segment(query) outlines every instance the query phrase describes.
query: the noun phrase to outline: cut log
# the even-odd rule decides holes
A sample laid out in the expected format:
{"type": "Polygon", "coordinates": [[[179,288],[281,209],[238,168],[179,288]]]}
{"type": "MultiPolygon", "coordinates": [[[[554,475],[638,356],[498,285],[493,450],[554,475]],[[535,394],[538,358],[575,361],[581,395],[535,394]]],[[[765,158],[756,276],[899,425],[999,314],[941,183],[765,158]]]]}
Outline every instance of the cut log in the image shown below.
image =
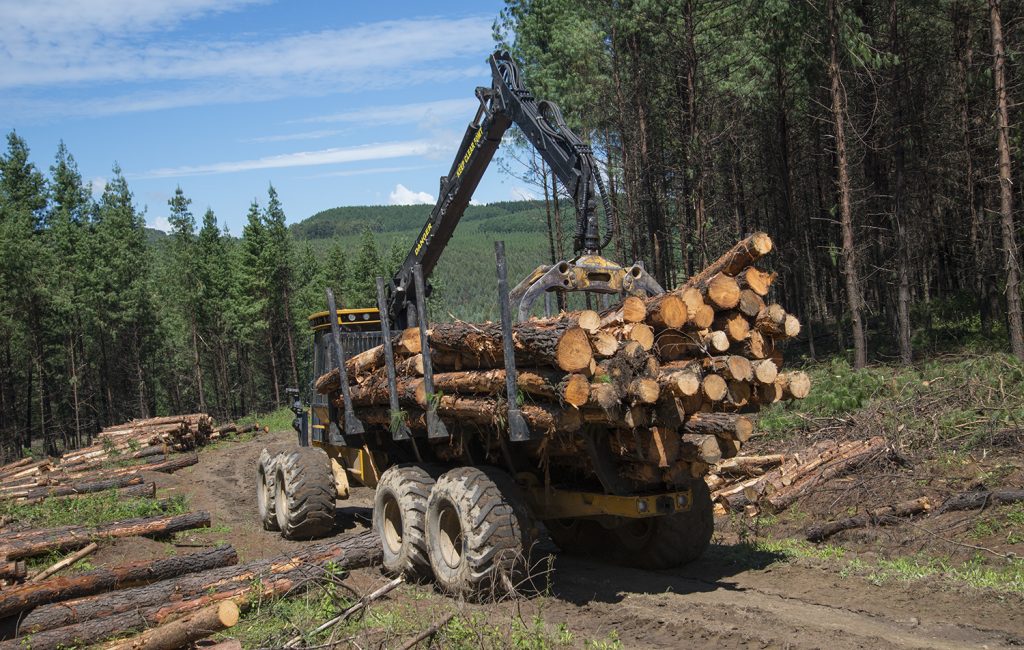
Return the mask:
{"type": "Polygon", "coordinates": [[[57,529],[38,529],[30,534],[12,539],[7,535],[0,539],[0,556],[5,556],[8,560],[32,557],[54,551],[65,551],[81,548],[94,541],[109,538],[140,536],[159,537],[190,529],[210,526],[210,513],[200,511],[181,515],[130,519],[97,526],[76,526],[57,529]]]}
{"type": "MultiPolygon", "coordinates": [[[[567,372],[582,372],[589,367],[592,355],[588,334],[583,329],[569,325],[567,320],[530,321],[513,324],[513,335],[517,364],[525,366],[538,365],[545,366],[549,365],[567,372]]],[[[500,325],[495,323],[473,324],[456,322],[434,325],[430,331],[429,340],[432,349],[466,352],[485,359],[491,359],[495,365],[501,364],[503,359],[503,345],[500,325]]]]}
{"type": "Polygon", "coordinates": [[[706,435],[714,435],[725,439],[746,442],[752,436],[754,429],[753,423],[747,416],[731,413],[694,413],[687,418],[684,427],[686,433],[706,435]]]}
{"type": "Polygon", "coordinates": [[[643,404],[653,404],[657,402],[660,392],[660,386],[656,380],[644,377],[638,377],[631,382],[628,390],[628,394],[636,403],[643,404]]]}
{"type": "Polygon", "coordinates": [[[728,404],[735,408],[739,408],[744,407],[751,402],[752,395],[751,385],[748,381],[734,380],[728,380],[728,390],[726,398],[728,404]]]}
{"type": "Polygon", "coordinates": [[[767,455],[735,457],[727,460],[723,460],[716,464],[712,470],[715,474],[748,477],[762,476],[766,470],[781,464],[786,460],[786,456],[782,454],[771,454],[767,455]]]}
{"type": "Polygon", "coordinates": [[[565,376],[565,378],[558,384],[557,389],[562,401],[568,404],[578,407],[584,406],[588,401],[590,393],[590,383],[586,377],[581,374],[572,373],[565,376]]]}
{"type": "MultiPolygon", "coordinates": [[[[27,575],[27,564],[23,561],[6,561],[0,563],[0,579],[17,581],[21,581],[25,579],[27,575]]],[[[10,591],[4,590],[0,592],[0,596],[6,595],[10,591]]]]}
{"type": "Polygon", "coordinates": [[[699,283],[695,285],[703,291],[707,303],[719,310],[733,309],[739,304],[740,288],[735,278],[719,273],[709,278],[705,284],[699,283]]]}
{"type": "Polygon", "coordinates": [[[744,357],[737,355],[722,356],[710,357],[703,360],[704,366],[707,371],[714,372],[721,375],[726,379],[742,381],[749,381],[753,379],[753,371],[751,362],[744,357]]]}
{"type": "Polygon", "coordinates": [[[724,332],[730,341],[738,343],[747,339],[750,332],[750,324],[746,316],[738,311],[730,310],[718,314],[713,323],[715,330],[720,330],[724,332]]]}
{"type": "Polygon", "coordinates": [[[681,436],[682,444],[682,452],[684,460],[699,460],[709,465],[718,462],[721,458],[721,450],[720,450],[717,437],[714,435],[692,434],[686,433],[681,436]]]}
{"type": "Polygon", "coordinates": [[[768,305],[757,315],[755,325],[756,329],[765,335],[771,337],[780,337],[784,335],[786,312],[779,304],[773,304],[768,305]]]}
{"type": "Polygon", "coordinates": [[[614,355],[619,347],[619,341],[615,336],[607,332],[601,332],[591,335],[591,342],[594,352],[594,356],[599,359],[608,358],[614,355]]]}
{"type": "Polygon", "coordinates": [[[663,370],[657,377],[657,382],[661,390],[662,394],[670,396],[681,397],[687,397],[695,395],[700,391],[701,383],[699,374],[690,370],[663,370]]]}
{"type": "MultiPolygon", "coordinates": [[[[252,596],[268,599],[306,587],[330,576],[340,569],[355,569],[380,563],[381,551],[379,537],[372,531],[305,547],[298,552],[157,582],[153,584],[36,608],[22,619],[19,629],[21,635],[31,634],[32,650],[55,650],[59,647],[92,644],[115,635],[141,630],[222,600],[233,599],[244,608],[252,596]]],[[[22,648],[23,638],[0,642],[0,650],[22,648]]]]}
{"type": "Polygon", "coordinates": [[[596,311],[589,310],[583,310],[577,313],[576,318],[577,326],[584,330],[589,334],[594,334],[599,331],[601,324],[601,317],[596,311]]]}
{"type": "Polygon", "coordinates": [[[721,402],[726,396],[728,391],[728,387],[725,379],[718,375],[714,374],[707,374],[702,381],[702,391],[707,400],[714,402],[721,402]]]}
{"type": "Polygon", "coordinates": [[[781,385],[783,399],[802,399],[806,398],[810,391],[811,382],[809,376],[805,373],[800,371],[779,374],[777,380],[781,385]]]}
{"type": "Polygon", "coordinates": [[[696,313],[706,306],[703,296],[700,290],[691,286],[685,286],[682,288],[673,292],[682,299],[687,309],[687,320],[692,321],[696,313]]]}
{"type": "Polygon", "coordinates": [[[669,330],[664,330],[657,335],[653,349],[660,358],[664,361],[687,359],[698,356],[706,356],[720,354],[730,349],[730,343],[726,334],[720,331],[684,332],[669,330]]]}
{"type": "Polygon", "coordinates": [[[794,316],[790,314],[787,314],[783,328],[783,333],[786,338],[794,338],[799,335],[801,329],[801,325],[798,319],[794,316]]]}
{"type": "Polygon", "coordinates": [[[617,325],[643,322],[647,315],[647,307],[643,300],[636,296],[627,296],[620,305],[613,307],[602,314],[599,324],[599,328],[604,328],[613,325],[617,325]]]}
{"type": "Polygon", "coordinates": [[[115,590],[128,588],[180,577],[184,575],[237,564],[237,554],[232,546],[222,546],[191,554],[94,570],[76,575],[51,579],[36,583],[26,584],[16,588],[0,591],[0,618],[32,609],[41,605],[75,599],[115,590]]]}
{"type": "Polygon", "coordinates": [[[51,487],[41,487],[7,492],[0,494],[0,499],[11,500],[18,500],[37,501],[47,497],[56,497],[100,492],[115,488],[120,488],[143,483],[143,478],[138,474],[125,474],[111,479],[94,481],[77,482],[51,487]]]}
{"type": "Polygon", "coordinates": [[[695,329],[702,330],[710,328],[712,326],[715,315],[715,310],[711,305],[702,304],[696,312],[688,313],[688,325],[695,329]]]}
{"type": "Polygon", "coordinates": [[[695,286],[719,273],[735,276],[765,255],[771,252],[773,246],[771,238],[764,232],[756,232],[739,242],[695,276],[688,281],[688,285],[695,286]]]}
{"type": "Polygon", "coordinates": [[[233,600],[226,600],[209,605],[182,618],[145,631],[134,637],[106,645],[103,650],[175,650],[189,646],[194,642],[236,625],[239,619],[239,607],[233,600]]]}
{"type": "Polygon", "coordinates": [[[806,539],[813,542],[820,542],[842,531],[874,525],[889,525],[911,516],[927,512],[933,508],[931,501],[925,496],[893,505],[874,509],[865,513],[809,527],[805,533],[806,539]]]}
{"type": "Polygon", "coordinates": [[[778,376],[778,369],[774,362],[769,359],[752,361],[753,379],[761,384],[769,384],[773,385],[778,376]]]}
{"type": "Polygon", "coordinates": [[[749,289],[762,297],[767,296],[770,289],[771,285],[777,276],[775,272],[766,272],[754,267],[749,267],[740,273],[737,277],[737,281],[742,289],[749,289]]]}
{"type": "Polygon", "coordinates": [[[670,293],[666,293],[652,299],[647,305],[647,322],[653,327],[658,329],[673,328],[681,328],[687,321],[688,315],[686,303],[680,297],[670,293]]]}
{"type": "Polygon", "coordinates": [[[756,318],[759,313],[765,307],[765,303],[761,296],[749,288],[741,290],[739,303],[737,308],[740,313],[749,318],[756,318]]]}
{"type": "Polygon", "coordinates": [[[955,495],[946,499],[938,509],[938,513],[967,510],[977,510],[996,505],[1004,505],[1024,501],[1024,489],[1008,489],[1010,490],[986,491],[974,491],[955,495]]]}
{"type": "Polygon", "coordinates": [[[652,328],[644,323],[631,323],[619,326],[611,326],[603,330],[612,335],[617,339],[624,342],[633,341],[639,343],[644,350],[651,350],[654,343],[654,332],[652,328]]]}

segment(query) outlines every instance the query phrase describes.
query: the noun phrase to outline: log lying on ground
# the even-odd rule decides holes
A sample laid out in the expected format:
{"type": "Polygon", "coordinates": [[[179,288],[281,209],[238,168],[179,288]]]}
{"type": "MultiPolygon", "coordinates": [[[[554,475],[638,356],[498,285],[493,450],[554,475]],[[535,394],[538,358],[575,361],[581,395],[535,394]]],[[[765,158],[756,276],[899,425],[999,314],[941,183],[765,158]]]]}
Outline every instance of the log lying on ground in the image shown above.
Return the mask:
{"type": "Polygon", "coordinates": [[[181,618],[145,631],[131,638],[107,644],[103,650],[175,650],[189,646],[193,643],[237,624],[239,617],[239,607],[233,600],[226,600],[205,607],[181,618]]]}
{"type": "MultiPolygon", "coordinates": [[[[32,650],[56,650],[60,647],[92,644],[115,635],[132,632],[156,625],[220,601],[233,599],[243,608],[261,599],[270,599],[306,587],[330,576],[338,569],[353,569],[378,564],[381,556],[379,537],[371,530],[351,536],[305,547],[298,552],[166,580],[149,585],[36,608],[22,619],[18,633],[22,636],[30,634],[32,650]]],[[[1,642],[0,650],[12,650],[22,647],[23,637],[1,642]]]]}
{"type": "Polygon", "coordinates": [[[683,428],[687,433],[711,435],[730,440],[735,440],[742,443],[747,441],[753,435],[754,427],[752,420],[746,416],[733,413],[702,413],[698,412],[688,417],[683,428]]]}
{"type": "Polygon", "coordinates": [[[888,525],[914,515],[928,512],[933,507],[931,502],[926,496],[892,505],[874,509],[865,513],[809,527],[805,533],[806,539],[813,542],[820,542],[842,531],[874,525],[888,525]]]}
{"type": "Polygon", "coordinates": [[[52,578],[39,582],[30,583],[0,592],[0,618],[30,610],[37,606],[75,599],[120,589],[135,587],[217,568],[235,565],[237,561],[237,553],[232,546],[223,546],[191,554],[98,569],[71,576],[52,578]]]}
{"type": "Polygon", "coordinates": [[[954,511],[981,509],[996,505],[1004,505],[1024,501],[1024,489],[1007,489],[1009,490],[985,491],[975,491],[963,493],[947,498],[936,511],[937,514],[954,511]]]}
{"type": "Polygon", "coordinates": [[[141,475],[133,473],[119,476],[105,480],[86,482],[76,482],[50,487],[43,487],[0,494],[0,500],[31,501],[37,501],[47,497],[56,497],[100,492],[116,488],[122,488],[144,483],[141,475]]]}
{"type": "Polygon", "coordinates": [[[84,526],[67,527],[59,529],[41,529],[17,536],[4,536],[0,541],[0,555],[10,560],[32,557],[54,551],[65,551],[80,548],[94,541],[109,538],[140,536],[158,537],[194,528],[210,527],[210,514],[200,511],[181,515],[135,518],[92,527],[84,526]]]}
{"type": "MultiPolygon", "coordinates": [[[[27,575],[27,564],[23,561],[8,561],[4,562],[0,562],[0,579],[21,581],[25,579],[27,575]]],[[[5,594],[9,592],[3,591],[0,593],[5,594]]]]}

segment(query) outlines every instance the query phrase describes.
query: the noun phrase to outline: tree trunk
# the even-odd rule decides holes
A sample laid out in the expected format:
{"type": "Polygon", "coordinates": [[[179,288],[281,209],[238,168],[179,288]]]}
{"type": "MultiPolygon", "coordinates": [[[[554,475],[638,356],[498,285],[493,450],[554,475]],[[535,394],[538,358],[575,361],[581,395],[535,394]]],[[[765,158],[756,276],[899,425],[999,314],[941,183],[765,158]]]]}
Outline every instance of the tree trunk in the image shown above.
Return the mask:
{"type": "Polygon", "coordinates": [[[1000,187],[1000,220],[1006,275],[1007,321],[1012,354],[1024,362],[1024,323],[1022,317],[1020,286],[1020,265],[1015,233],[1013,211],[1013,191],[1011,171],[1009,114],[1006,81],[1006,63],[1000,10],[1001,0],[989,0],[994,61],[993,70],[996,98],[996,109],[998,129],[998,171],[1000,187]]]}
{"type": "Polygon", "coordinates": [[[205,638],[215,633],[236,625],[239,619],[239,607],[234,601],[226,600],[205,607],[184,617],[145,631],[134,637],[106,645],[103,650],[174,650],[191,646],[194,642],[205,638]]]}
{"type": "Polygon", "coordinates": [[[854,369],[863,369],[867,362],[866,340],[863,321],[861,293],[857,268],[854,231],[853,227],[845,128],[846,99],[843,91],[839,63],[839,0],[828,0],[828,20],[830,57],[828,67],[832,104],[831,109],[834,127],[840,220],[842,236],[842,258],[848,306],[851,314],[852,332],[854,348],[854,369]]]}

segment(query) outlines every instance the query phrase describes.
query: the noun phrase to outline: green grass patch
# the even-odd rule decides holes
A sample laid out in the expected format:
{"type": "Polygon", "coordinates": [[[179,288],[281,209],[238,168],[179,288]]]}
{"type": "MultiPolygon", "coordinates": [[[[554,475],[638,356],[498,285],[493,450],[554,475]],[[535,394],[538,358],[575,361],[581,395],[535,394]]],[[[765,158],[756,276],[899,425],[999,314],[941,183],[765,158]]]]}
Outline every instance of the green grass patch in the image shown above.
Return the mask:
{"type": "Polygon", "coordinates": [[[1007,593],[1024,594],[1024,559],[1011,559],[1001,566],[989,565],[979,555],[967,562],[955,563],[943,558],[918,555],[887,560],[881,560],[875,565],[867,569],[866,579],[874,584],[879,585],[894,581],[909,582],[922,579],[937,578],[975,588],[1007,593]]]}
{"type": "Polygon", "coordinates": [[[8,502],[0,504],[0,515],[13,517],[16,522],[35,528],[44,528],[75,525],[93,526],[131,518],[182,514],[188,511],[187,499],[182,496],[172,497],[169,501],[169,508],[162,509],[158,500],[150,498],[119,498],[116,489],[103,492],[85,495],[74,498],[57,498],[45,499],[38,503],[29,505],[8,502]]]}
{"type": "Polygon", "coordinates": [[[287,407],[282,407],[273,411],[246,416],[236,421],[239,427],[256,422],[258,422],[261,427],[266,426],[272,432],[292,431],[291,423],[295,416],[293,412],[287,407]]]}

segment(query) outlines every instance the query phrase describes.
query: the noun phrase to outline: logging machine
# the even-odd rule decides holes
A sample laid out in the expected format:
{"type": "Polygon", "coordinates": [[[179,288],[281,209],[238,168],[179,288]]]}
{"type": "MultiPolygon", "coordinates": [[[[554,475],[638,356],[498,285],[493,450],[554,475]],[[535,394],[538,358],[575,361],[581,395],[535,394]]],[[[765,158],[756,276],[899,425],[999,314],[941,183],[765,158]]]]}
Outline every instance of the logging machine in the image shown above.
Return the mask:
{"type": "MultiPolygon", "coordinates": [[[[530,431],[519,409],[512,324],[529,318],[535,299],[561,292],[584,292],[601,296],[655,296],[664,291],[639,262],[626,268],[601,256],[616,230],[616,218],[590,146],[568,128],[556,104],[534,98],[523,84],[517,65],[507,52],[491,55],[492,85],[475,89],[480,104],[464,135],[449,173],[440,179],[439,198],[403,262],[390,280],[377,278],[378,307],[374,309],[337,309],[332,292],[327,290],[328,309],[308,318],[313,334],[314,380],[333,371],[341,376],[333,398],[313,390],[309,414],[297,398],[294,407],[299,447],[274,455],[264,450],[259,463],[258,507],[263,526],[292,538],[313,538],[333,531],[336,498],[348,498],[351,484],[375,488],[374,527],[381,537],[386,570],[435,580],[447,590],[470,594],[496,582],[480,577],[499,571],[509,553],[527,556],[542,523],[559,546],[568,551],[588,551],[629,564],[661,568],[691,560],[703,553],[712,533],[711,504],[703,480],[650,486],[622,481],[608,452],[606,432],[584,427],[570,447],[577,453],[557,470],[538,463],[546,437],[530,431]],[[431,406],[424,411],[423,426],[410,427],[399,406],[392,333],[418,327],[425,342],[427,331],[425,302],[431,291],[428,280],[506,132],[513,124],[519,127],[571,197],[576,213],[573,259],[539,267],[509,290],[503,244],[496,243],[498,291],[504,345],[505,399],[495,414],[500,430],[497,442],[446,427],[431,406]],[[380,345],[387,362],[391,420],[383,422],[352,406],[345,360],[380,345]],[[447,502],[434,516],[426,511],[427,498],[444,486],[447,502]],[[518,522],[512,531],[494,519],[503,513],[518,522]],[[599,227],[598,201],[604,216],[604,235],[599,227]]],[[[428,396],[435,397],[429,345],[423,344],[422,374],[428,396]]]]}

